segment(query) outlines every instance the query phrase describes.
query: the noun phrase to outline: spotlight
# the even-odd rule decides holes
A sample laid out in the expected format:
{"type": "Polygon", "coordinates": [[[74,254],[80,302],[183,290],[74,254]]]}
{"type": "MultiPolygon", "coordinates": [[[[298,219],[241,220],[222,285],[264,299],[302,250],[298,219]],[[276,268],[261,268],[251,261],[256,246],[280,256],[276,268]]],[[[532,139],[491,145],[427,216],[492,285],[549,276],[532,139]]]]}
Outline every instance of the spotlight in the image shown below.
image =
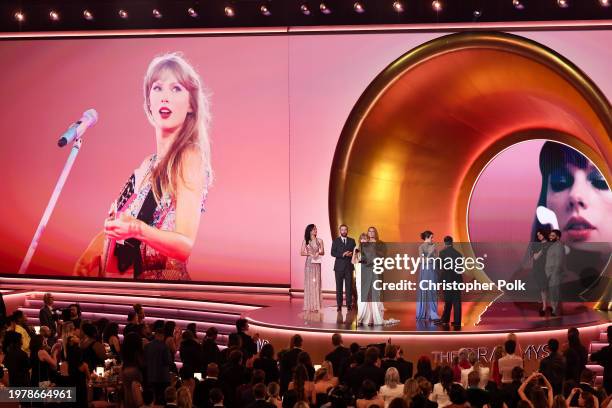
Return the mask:
{"type": "Polygon", "coordinates": [[[86,20],[90,21],[93,20],[94,17],[92,12],[86,9],[83,12],[83,16],[86,20]]]}
{"type": "Polygon", "coordinates": [[[309,14],[310,16],[311,12],[307,4],[306,5],[305,3],[300,6],[300,10],[303,14],[308,16],[309,14]]]}
{"type": "Polygon", "coordinates": [[[432,3],[432,7],[434,10],[434,11],[438,12],[442,11],[443,6],[442,5],[441,1],[437,0],[434,0],[432,3]]]}
{"type": "Polygon", "coordinates": [[[523,3],[519,0],[512,0],[512,3],[514,7],[518,10],[523,10],[525,7],[523,3]]]}
{"type": "Polygon", "coordinates": [[[187,9],[187,13],[190,17],[194,18],[197,18],[198,16],[198,14],[194,8],[189,8],[187,9]]]}
{"type": "Polygon", "coordinates": [[[25,21],[25,15],[22,11],[18,11],[14,13],[14,18],[17,22],[21,22],[20,23],[25,21]]]}
{"type": "Polygon", "coordinates": [[[58,12],[54,10],[51,10],[49,14],[49,18],[53,21],[59,21],[60,17],[58,12]]]}
{"type": "Polygon", "coordinates": [[[272,14],[270,10],[266,5],[262,5],[260,8],[262,15],[267,16],[271,16],[271,14],[272,14]]]}
{"type": "Polygon", "coordinates": [[[600,5],[603,7],[609,7],[611,2],[609,1],[611,0],[599,0],[600,5]]]}
{"type": "Polygon", "coordinates": [[[232,18],[235,16],[235,12],[232,6],[227,6],[224,8],[224,12],[227,17],[232,18]]]}
{"type": "Polygon", "coordinates": [[[123,19],[127,19],[128,17],[128,12],[126,10],[120,9],[118,13],[119,17],[123,19]]]}
{"type": "Polygon", "coordinates": [[[152,12],[153,17],[159,19],[161,19],[163,16],[161,12],[157,9],[153,9],[152,12]]]}
{"type": "Polygon", "coordinates": [[[557,0],[557,5],[561,8],[565,8],[569,7],[569,0],[557,0]]]}
{"type": "Polygon", "coordinates": [[[329,9],[325,3],[320,3],[320,7],[319,7],[321,12],[326,15],[331,14],[331,10],[329,9]]]}
{"type": "Polygon", "coordinates": [[[482,12],[479,10],[474,10],[473,15],[474,19],[477,19],[481,17],[482,16],[482,12]]]}
{"type": "Polygon", "coordinates": [[[358,1],[354,3],[353,7],[355,12],[361,14],[365,12],[365,10],[362,4],[358,1]]]}
{"type": "Polygon", "coordinates": [[[400,1],[394,1],[393,4],[393,8],[395,12],[399,13],[403,13],[404,11],[404,6],[402,2],[400,1]]]}

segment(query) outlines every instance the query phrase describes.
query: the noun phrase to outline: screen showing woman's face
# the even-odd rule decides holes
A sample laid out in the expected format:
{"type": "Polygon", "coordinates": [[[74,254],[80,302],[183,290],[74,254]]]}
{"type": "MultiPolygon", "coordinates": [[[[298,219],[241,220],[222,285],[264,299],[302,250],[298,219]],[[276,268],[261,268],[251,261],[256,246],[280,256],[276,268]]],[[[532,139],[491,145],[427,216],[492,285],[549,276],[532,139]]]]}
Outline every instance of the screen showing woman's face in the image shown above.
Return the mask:
{"type": "MultiPolygon", "coordinates": [[[[612,222],[609,221],[609,217],[612,212],[612,192],[609,188],[603,176],[590,161],[584,169],[570,164],[553,170],[549,176],[547,194],[547,207],[556,214],[562,234],[562,240],[578,248],[582,244],[598,242],[612,242],[612,222]]],[[[587,250],[587,245],[583,245],[587,250]]]]}

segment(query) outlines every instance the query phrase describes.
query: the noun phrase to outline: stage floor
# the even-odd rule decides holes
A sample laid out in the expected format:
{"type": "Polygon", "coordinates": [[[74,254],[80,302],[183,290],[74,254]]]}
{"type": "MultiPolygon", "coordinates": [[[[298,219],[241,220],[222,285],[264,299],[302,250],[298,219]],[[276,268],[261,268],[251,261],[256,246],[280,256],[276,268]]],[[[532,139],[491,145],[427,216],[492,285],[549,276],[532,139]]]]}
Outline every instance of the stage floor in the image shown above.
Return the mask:
{"type": "MultiPolygon", "coordinates": [[[[246,313],[246,316],[254,325],[285,330],[289,329],[328,332],[396,333],[416,334],[421,333],[432,334],[436,332],[448,333],[449,329],[434,324],[433,322],[415,319],[416,306],[415,302],[385,302],[384,318],[400,320],[396,324],[372,326],[357,325],[355,309],[349,312],[343,307],[341,313],[336,310],[335,301],[324,301],[325,307],[320,312],[302,312],[303,303],[301,299],[292,299],[284,304],[260,308],[246,313]]],[[[567,303],[563,305],[563,315],[555,317],[539,317],[537,304],[495,303],[491,305],[465,302],[463,306],[463,325],[459,330],[451,327],[449,331],[459,331],[463,333],[496,333],[514,331],[532,331],[551,330],[609,322],[612,317],[612,313],[592,310],[587,304],[567,303]]]]}

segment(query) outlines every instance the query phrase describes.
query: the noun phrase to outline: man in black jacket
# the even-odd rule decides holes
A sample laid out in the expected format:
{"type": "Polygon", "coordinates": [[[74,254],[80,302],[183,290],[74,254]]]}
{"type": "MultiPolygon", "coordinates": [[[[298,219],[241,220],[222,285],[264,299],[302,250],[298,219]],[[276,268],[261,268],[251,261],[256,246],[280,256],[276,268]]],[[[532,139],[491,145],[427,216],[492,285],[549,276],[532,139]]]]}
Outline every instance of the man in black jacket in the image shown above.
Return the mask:
{"type": "Polygon", "coordinates": [[[325,356],[325,360],[331,362],[333,368],[334,374],[337,377],[342,381],[344,379],[344,375],[349,363],[349,359],[351,355],[350,350],[343,345],[342,337],[340,333],[334,333],[332,336],[332,344],[336,348],[325,356]]]}
{"type": "Polygon", "coordinates": [[[559,346],[558,340],[551,338],[548,342],[548,346],[550,354],[541,361],[539,370],[548,380],[553,388],[553,394],[556,395],[561,393],[564,379],[565,367],[565,361],[562,355],[558,352],[559,346]]]}
{"type": "MultiPolygon", "coordinates": [[[[460,283],[463,282],[463,275],[457,272],[457,260],[464,256],[453,247],[453,238],[447,235],[444,239],[445,248],[439,252],[442,260],[442,268],[443,266],[442,277],[443,281],[460,283]]],[[[455,329],[461,328],[461,290],[444,290],[444,300],[445,302],[443,312],[439,324],[447,326],[450,321],[451,308],[454,310],[453,316],[454,320],[452,324],[455,329]]]]}
{"type": "Polygon", "coordinates": [[[365,380],[370,380],[375,383],[378,390],[384,383],[385,372],[380,366],[379,355],[379,351],[377,347],[369,346],[365,353],[364,363],[355,369],[350,371],[347,375],[347,381],[352,390],[355,395],[360,392],[362,385],[365,380]]]}
{"type": "Polygon", "coordinates": [[[195,389],[194,387],[193,404],[197,407],[209,407],[209,397],[210,391],[214,388],[224,388],[219,382],[219,369],[217,363],[209,363],[206,370],[206,378],[196,384],[195,389]]]}
{"type": "Polygon", "coordinates": [[[57,316],[53,308],[54,300],[52,293],[46,293],[43,298],[44,305],[39,312],[39,316],[40,326],[47,326],[50,330],[50,338],[55,338],[57,334],[57,316]]]}
{"type": "Polygon", "coordinates": [[[289,383],[290,383],[293,375],[293,371],[297,365],[298,356],[302,351],[302,337],[296,333],[291,340],[290,349],[284,352],[280,358],[280,382],[281,394],[283,394],[287,391],[289,383]]]}
{"type": "Polygon", "coordinates": [[[242,350],[245,361],[250,359],[254,355],[257,353],[257,347],[256,343],[251,336],[246,333],[248,331],[249,327],[247,319],[241,318],[236,321],[236,333],[241,337],[242,341],[242,350]]]}
{"type": "Polygon", "coordinates": [[[354,267],[352,263],[352,257],[356,244],[353,238],[348,237],[348,227],[343,223],[339,228],[340,236],[334,239],[332,243],[331,254],[335,258],[334,267],[336,286],[337,311],[341,311],[343,299],[343,284],[346,289],[346,300],[347,310],[352,310],[352,280],[354,267]]]}

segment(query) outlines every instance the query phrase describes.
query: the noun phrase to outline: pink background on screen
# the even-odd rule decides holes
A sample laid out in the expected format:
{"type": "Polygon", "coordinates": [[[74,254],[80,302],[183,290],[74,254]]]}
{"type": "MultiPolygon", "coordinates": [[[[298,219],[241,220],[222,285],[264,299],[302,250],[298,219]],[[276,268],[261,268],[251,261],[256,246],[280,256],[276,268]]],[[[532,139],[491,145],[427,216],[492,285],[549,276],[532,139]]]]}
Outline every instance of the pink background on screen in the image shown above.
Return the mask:
{"type": "MultiPolygon", "coordinates": [[[[315,222],[328,252],[322,267],[324,289],[335,288],[330,253],[332,234],[329,227],[328,198],[330,166],[341,129],[359,96],[380,71],[406,52],[424,42],[447,33],[398,33],[390,34],[352,34],[280,36],[10,41],[0,42],[0,56],[5,65],[0,85],[9,101],[0,112],[3,146],[0,153],[6,197],[0,204],[3,223],[0,229],[0,259],[3,273],[17,270],[69,151],[55,148],[56,137],[87,108],[94,107],[100,112],[100,122],[90,132],[42,240],[29,273],[67,274],[91,237],[100,230],[109,205],[135,167],[154,150],[154,136],[142,110],[142,77],[151,58],[161,52],[181,50],[196,67],[212,95],[212,149],[216,180],[210,194],[189,268],[193,280],[289,284],[294,288],[303,288],[304,257],[298,256],[305,226],[315,222]]],[[[587,31],[548,31],[516,33],[552,48],[578,65],[606,95],[612,94],[608,60],[612,60],[611,31],[587,31]]],[[[531,224],[537,192],[524,189],[525,195],[513,207],[517,220],[522,213],[530,215],[513,233],[523,241],[522,229],[531,224]]],[[[476,198],[474,202],[485,220],[495,207],[476,198]]],[[[537,164],[519,169],[537,176],[537,164]]],[[[487,234],[485,227],[474,234],[487,234]]]]}

